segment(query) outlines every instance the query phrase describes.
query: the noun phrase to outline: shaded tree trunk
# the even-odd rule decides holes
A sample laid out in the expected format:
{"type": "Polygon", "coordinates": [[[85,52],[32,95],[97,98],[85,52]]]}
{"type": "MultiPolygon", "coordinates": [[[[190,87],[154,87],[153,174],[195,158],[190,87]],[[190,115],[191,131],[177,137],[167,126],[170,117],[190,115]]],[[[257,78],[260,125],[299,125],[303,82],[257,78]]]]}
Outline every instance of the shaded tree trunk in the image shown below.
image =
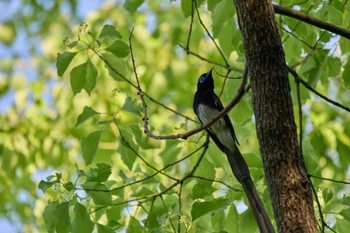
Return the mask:
{"type": "Polygon", "coordinates": [[[303,160],[298,143],[289,83],[287,67],[271,1],[267,0],[234,0],[237,11],[240,28],[242,33],[251,82],[251,87],[253,95],[253,103],[258,139],[269,191],[279,232],[317,232],[317,224],[314,214],[312,194],[303,160]]]}

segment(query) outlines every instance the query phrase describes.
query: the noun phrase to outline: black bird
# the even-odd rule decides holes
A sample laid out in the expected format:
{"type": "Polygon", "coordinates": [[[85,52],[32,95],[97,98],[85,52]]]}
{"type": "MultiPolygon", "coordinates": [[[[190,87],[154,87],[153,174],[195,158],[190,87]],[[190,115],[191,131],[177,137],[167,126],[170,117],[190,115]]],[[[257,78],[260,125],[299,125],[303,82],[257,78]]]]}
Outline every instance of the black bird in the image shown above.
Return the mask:
{"type": "MultiPolygon", "coordinates": [[[[233,173],[236,178],[242,185],[252,209],[261,233],[271,233],[275,231],[268,216],[261,200],[252,181],[248,167],[242,155],[239,150],[237,145],[239,145],[233,126],[228,115],[225,115],[207,129],[209,135],[222,152],[226,154],[233,173]]],[[[202,74],[199,79],[197,85],[197,90],[195,94],[193,106],[194,111],[202,124],[206,123],[219,113],[224,107],[219,98],[214,92],[214,83],[212,75],[212,69],[207,73],[202,74]]]]}

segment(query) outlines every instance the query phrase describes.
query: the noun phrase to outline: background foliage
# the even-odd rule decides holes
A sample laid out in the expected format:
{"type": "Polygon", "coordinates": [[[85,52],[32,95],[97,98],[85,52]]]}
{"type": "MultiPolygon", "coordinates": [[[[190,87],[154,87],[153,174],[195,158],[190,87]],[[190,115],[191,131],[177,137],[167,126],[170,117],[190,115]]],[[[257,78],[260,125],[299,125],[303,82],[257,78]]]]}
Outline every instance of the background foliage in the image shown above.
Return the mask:
{"type": "MultiPolygon", "coordinates": [[[[258,232],[251,212],[247,208],[243,191],[232,175],[225,158],[211,142],[208,146],[205,134],[199,133],[186,140],[154,140],[143,133],[144,109],[139,97],[130,51],[131,41],[138,76],[147,106],[149,130],[156,135],[174,135],[199,126],[192,110],[192,101],[198,76],[214,66],[216,90],[225,104],[235,95],[245,63],[243,47],[232,0],[184,1],[105,1],[88,9],[83,1],[43,1],[21,0],[0,3],[10,10],[1,17],[0,78],[1,109],[0,124],[0,211],[2,222],[12,226],[12,231],[25,232],[93,232],[140,232],[145,228],[153,232],[183,232],[250,232],[258,232]]],[[[350,228],[350,200],[348,191],[350,135],[349,114],[350,97],[349,58],[350,44],[348,40],[288,17],[277,16],[288,65],[316,91],[310,91],[290,76],[297,123],[302,133],[302,145],[305,161],[318,198],[315,207],[320,226],[327,226],[338,233],[350,228]],[[327,102],[319,94],[343,104],[343,109],[327,102]],[[303,107],[298,106],[299,99],[303,107]]],[[[272,217],[272,212],[258,151],[250,93],[230,112],[241,146],[256,185],[272,217]]],[[[350,4],[346,1],[299,1],[279,1],[282,6],[291,7],[344,28],[349,28],[350,4]]]]}

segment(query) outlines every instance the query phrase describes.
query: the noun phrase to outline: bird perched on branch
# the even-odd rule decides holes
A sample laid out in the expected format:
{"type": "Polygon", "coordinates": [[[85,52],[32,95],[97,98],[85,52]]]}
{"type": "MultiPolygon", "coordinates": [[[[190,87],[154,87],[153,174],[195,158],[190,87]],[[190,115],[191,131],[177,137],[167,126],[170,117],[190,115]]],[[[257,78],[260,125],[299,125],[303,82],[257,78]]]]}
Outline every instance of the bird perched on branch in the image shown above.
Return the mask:
{"type": "MultiPolygon", "coordinates": [[[[242,155],[239,150],[237,145],[239,145],[233,126],[227,114],[226,114],[206,129],[211,138],[223,153],[225,153],[229,161],[230,166],[235,177],[242,185],[252,209],[259,228],[260,232],[269,233],[274,232],[274,229],[268,216],[261,200],[252,181],[248,167],[242,155]]],[[[218,96],[214,92],[214,81],[212,75],[212,68],[210,71],[201,75],[197,84],[197,90],[194,98],[193,109],[201,123],[204,124],[211,120],[215,116],[224,108],[218,96]]]]}

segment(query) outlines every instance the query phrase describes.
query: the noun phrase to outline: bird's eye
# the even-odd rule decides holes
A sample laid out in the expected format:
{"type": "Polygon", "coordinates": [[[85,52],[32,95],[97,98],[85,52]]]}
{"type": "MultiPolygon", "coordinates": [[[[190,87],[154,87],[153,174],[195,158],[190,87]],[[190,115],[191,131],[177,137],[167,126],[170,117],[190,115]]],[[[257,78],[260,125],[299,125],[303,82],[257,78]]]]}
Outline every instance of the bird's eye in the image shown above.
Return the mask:
{"type": "Polygon", "coordinates": [[[199,83],[203,83],[204,82],[206,77],[204,76],[202,76],[199,81],[201,82],[199,83]]]}

